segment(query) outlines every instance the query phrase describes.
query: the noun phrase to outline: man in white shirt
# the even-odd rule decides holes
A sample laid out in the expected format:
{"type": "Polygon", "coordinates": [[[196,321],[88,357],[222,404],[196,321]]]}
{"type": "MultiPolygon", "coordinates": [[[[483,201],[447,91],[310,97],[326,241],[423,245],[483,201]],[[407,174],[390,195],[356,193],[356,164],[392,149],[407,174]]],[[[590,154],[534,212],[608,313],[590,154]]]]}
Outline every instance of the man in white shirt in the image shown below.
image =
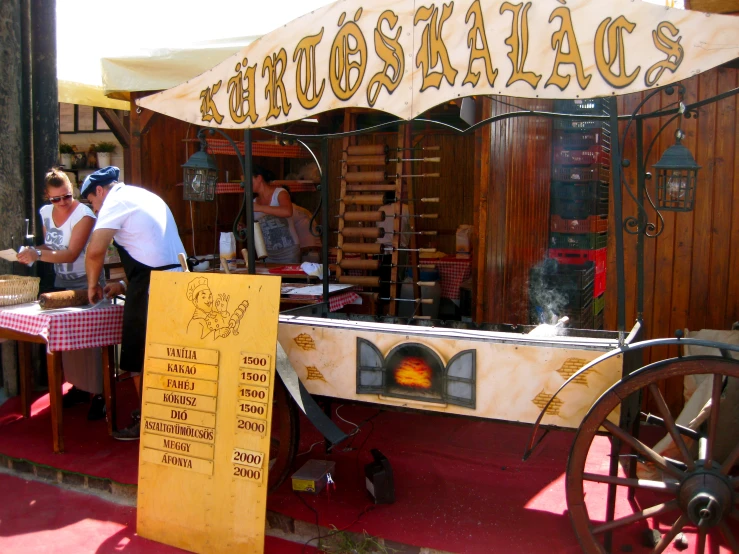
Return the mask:
{"type": "MultiPolygon", "coordinates": [[[[180,270],[177,254],[185,252],[172,213],[162,199],[145,189],[118,182],[119,168],[108,166],[93,173],[86,178],[81,188],[81,196],[89,200],[98,216],[88,247],[85,264],[88,275],[100,275],[107,249],[112,239],[118,250],[125,273],[127,282],[111,283],[103,290],[95,279],[88,278],[88,296],[91,303],[101,300],[104,295],[109,297],[125,293],[126,299],[124,310],[120,368],[134,374],[134,382],[141,398],[141,384],[140,373],[143,368],[150,278],[152,270],[180,270]]],[[[139,420],[135,417],[132,427],[114,433],[114,438],[122,440],[135,440],[139,438],[139,420]]]]}

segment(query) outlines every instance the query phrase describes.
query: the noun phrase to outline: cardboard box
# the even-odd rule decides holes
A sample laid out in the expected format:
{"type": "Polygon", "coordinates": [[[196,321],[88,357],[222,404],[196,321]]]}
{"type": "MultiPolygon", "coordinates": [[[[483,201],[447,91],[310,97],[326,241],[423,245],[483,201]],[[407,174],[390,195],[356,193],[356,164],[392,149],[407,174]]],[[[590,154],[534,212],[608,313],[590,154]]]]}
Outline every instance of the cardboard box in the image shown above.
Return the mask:
{"type": "Polygon", "coordinates": [[[309,460],[297,471],[292,476],[292,490],[300,492],[308,492],[313,494],[317,494],[323,490],[328,482],[328,474],[333,474],[335,467],[335,462],[331,461],[317,460],[309,460]]]}

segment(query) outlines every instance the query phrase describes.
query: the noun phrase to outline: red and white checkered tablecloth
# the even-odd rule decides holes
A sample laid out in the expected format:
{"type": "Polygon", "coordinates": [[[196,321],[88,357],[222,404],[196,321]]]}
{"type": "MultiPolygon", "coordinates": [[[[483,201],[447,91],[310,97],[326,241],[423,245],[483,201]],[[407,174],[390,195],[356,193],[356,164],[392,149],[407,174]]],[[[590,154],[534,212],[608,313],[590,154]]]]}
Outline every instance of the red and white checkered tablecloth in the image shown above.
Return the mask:
{"type": "Polygon", "coordinates": [[[244,189],[241,188],[241,184],[239,183],[228,182],[228,183],[223,182],[216,184],[216,194],[244,194],[244,189]]]}
{"type": "Polygon", "coordinates": [[[60,351],[99,347],[121,343],[123,319],[123,306],[114,304],[93,309],[70,309],[62,311],[45,312],[35,303],[0,308],[0,327],[23,333],[45,337],[49,351],[60,351]]]}
{"type": "Polygon", "coordinates": [[[329,311],[333,312],[339,310],[345,306],[351,304],[361,298],[356,292],[349,291],[349,292],[340,293],[329,296],[329,311]]]}
{"type": "Polygon", "coordinates": [[[471,260],[452,257],[446,257],[438,259],[422,259],[421,263],[434,263],[439,272],[441,280],[441,296],[453,300],[458,300],[460,296],[460,285],[471,276],[471,260]]]}

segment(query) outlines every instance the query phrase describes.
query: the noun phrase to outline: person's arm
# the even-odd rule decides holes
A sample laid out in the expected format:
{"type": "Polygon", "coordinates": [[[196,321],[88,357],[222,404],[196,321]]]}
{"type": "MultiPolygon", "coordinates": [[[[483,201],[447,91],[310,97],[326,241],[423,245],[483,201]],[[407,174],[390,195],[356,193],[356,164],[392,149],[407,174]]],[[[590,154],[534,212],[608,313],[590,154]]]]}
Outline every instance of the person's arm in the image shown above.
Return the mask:
{"type": "Polygon", "coordinates": [[[103,290],[105,298],[111,299],[116,296],[123,295],[127,292],[127,283],[125,279],[115,282],[111,282],[107,283],[103,290]]]}
{"type": "MultiPolygon", "coordinates": [[[[27,264],[31,264],[40,259],[34,249],[50,251],[50,249],[44,244],[37,247],[23,247],[17,255],[17,260],[21,263],[27,264]]],[[[44,238],[46,235],[46,230],[45,226],[42,226],[42,231],[44,238]]]]}
{"type": "Polygon", "coordinates": [[[277,206],[262,205],[254,202],[254,212],[260,212],[282,218],[288,218],[292,216],[293,212],[293,206],[288,193],[283,189],[278,195],[278,199],[279,205],[277,206]]]}
{"type": "Polygon", "coordinates": [[[87,250],[85,258],[85,267],[88,284],[88,298],[91,304],[103,299],[103,291],[98,282],[104,264],[104,260],[107,249],[117,230],[115,229],[96,229],[92,234],[87,250]]]}
{"type": "Polygon", "coordinates": [[[86,216],[74,225],[68,248],[64,250],[52,250],[45,246],[38,249],[42,252],[39,259],[34,252],[33,256],[38,258],[36,261],[40,261],[57,264],[62,263],[73,263],[79,256],[85,246],[94,226],[95,221],[93,217],[86,216]]]}

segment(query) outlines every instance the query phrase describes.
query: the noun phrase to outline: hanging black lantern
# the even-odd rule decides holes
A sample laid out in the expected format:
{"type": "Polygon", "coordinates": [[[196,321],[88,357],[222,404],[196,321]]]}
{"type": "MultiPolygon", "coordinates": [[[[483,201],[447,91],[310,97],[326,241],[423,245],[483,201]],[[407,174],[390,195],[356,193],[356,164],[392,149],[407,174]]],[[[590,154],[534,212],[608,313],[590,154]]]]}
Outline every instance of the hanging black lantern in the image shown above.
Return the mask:
{"type": "Polygon", "coordinates": [[[195,201],[212,201],[214,198],[218,174],[218,167],[213,156],[207,153],[207,144],[204,138],[200,136],[201,140],[201,149],[192,155],[186,163],[182,165],[183,171],[183,191],[184,200],[195,201]]]}
{"type": "Polygon", "coordinates": [[[689,149],[680,143],[685,134],[679,129],[676,133],[676,143],[665,151],[659,161],[653,165],[657,173],[656,185],[657,189],[657,209],[667,211],[691,211],[694,206],[695,194],[697,179],[697,173],[701,166],[697,164],[689,149]]]}

